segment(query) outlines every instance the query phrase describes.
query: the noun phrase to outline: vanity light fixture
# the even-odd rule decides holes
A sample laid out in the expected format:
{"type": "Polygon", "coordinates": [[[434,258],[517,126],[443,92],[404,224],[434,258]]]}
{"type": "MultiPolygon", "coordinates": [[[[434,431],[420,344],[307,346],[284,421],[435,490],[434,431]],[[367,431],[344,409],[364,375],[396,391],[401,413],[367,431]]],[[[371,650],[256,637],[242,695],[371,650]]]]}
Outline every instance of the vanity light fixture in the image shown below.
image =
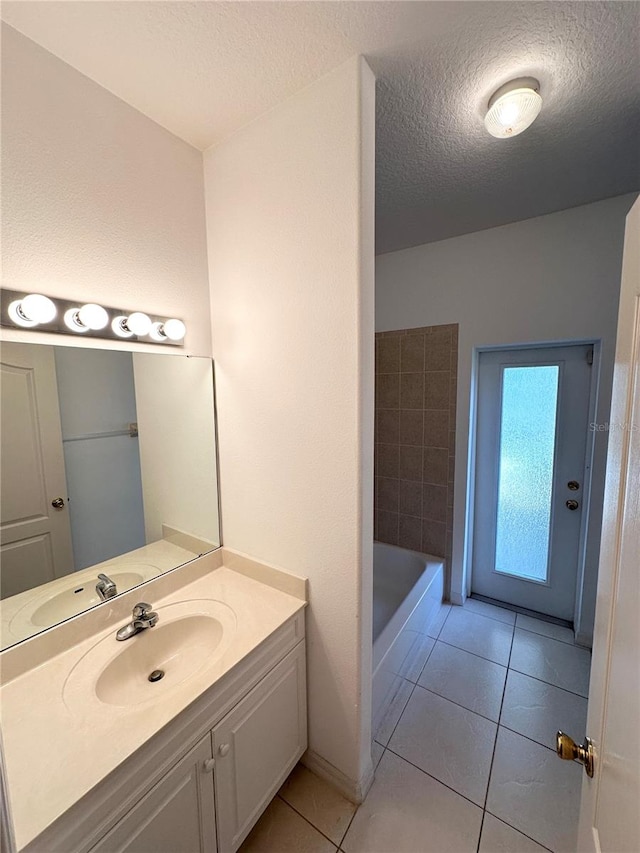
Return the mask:
{"type": "Polygon", "coordinates": [[[153,322],[149,316],[142,312],[134,312],[128,316],[124,315],[117,316],[112,323],[112,329],[118,337],[128,338],[135,335],[139,337],[144,336],[149,334],[154,340],[161,340],[155,338],[152,334],[153,322]]]}
{"type": "Polygon", "coordinates": [[[12,328],[33,329],[37,331],[113,339],[130,339],[138,342],[182,346],[186,332],[186,325],[179,318],[167,318],[138,311],[126,312],[119,309],[104,307],[96,303],[79,303],[64,299],[52,298],[39,294],[31,294],[3,289],[1,293],[0,325],[12,328]]]}
{"type": "Polygon", "coordinates": [[[540,85],[535,78],[517,78],[504,85],[494,92],[488,104],[489,108],[484,120],[487,131],[496,138],[510,138],[520,134],[532,124],[540,113],[542,106],[542,99],[539,93],[540,85]]]}
{"type": "Polygon", "coordinates": [[[40,294],[26,294],[20,298],[12,300],[8,307],[8,312],[10,317],[14,324],[26,328],[31,328],[41,324],[45,324],[50,322],[57,316],[57,308],[53,301],[49,298],[40,294]]]}
{"type": "Polygon", "coordinates": [[[124,324],[129,331],[135,335],[140,336],[144,336],[148,334],[152,327],[152,320],[148,315],[142,312],[133,312],[128,316],[124,322],[124,324]]]}
{"type": "Polygon", "coordinates": [[[72,331],[78,333],[84,333],[91,330],[96,331],[103,329],[108,325],[109,320],[109,316],[106,310],[101,306],[95,303],[88,303],[77,309],[68,309],[64,315],[64,321],[67,327],[72,331]]]}
{"type": "Polygon", "coordinates": [[[158,322],[154,323],[149,333],[152,338],[157,341],[164,341],[168,339],[172,341],[177,342],[183,339],[186,333],[186,326],[181,320],[173,318],[161,323],[158,322]]]}

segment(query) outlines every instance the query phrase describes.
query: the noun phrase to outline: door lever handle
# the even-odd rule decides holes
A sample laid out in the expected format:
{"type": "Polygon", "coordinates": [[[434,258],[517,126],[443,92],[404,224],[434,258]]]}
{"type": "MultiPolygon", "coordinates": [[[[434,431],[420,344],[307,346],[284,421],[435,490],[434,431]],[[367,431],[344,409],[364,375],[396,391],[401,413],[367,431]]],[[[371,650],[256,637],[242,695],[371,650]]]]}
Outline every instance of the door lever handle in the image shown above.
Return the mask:
{"type": "Polygon", "coordinates": [[[558,730],[556,736],[556,750],[557,754],[561,759],[578,761],[579,763],[583,764],[585,771],[591,779],[594,774],[595,754],[593,743],[589,737],[585,737],[583,742],[580,746],[568,735],[558,730]]]}

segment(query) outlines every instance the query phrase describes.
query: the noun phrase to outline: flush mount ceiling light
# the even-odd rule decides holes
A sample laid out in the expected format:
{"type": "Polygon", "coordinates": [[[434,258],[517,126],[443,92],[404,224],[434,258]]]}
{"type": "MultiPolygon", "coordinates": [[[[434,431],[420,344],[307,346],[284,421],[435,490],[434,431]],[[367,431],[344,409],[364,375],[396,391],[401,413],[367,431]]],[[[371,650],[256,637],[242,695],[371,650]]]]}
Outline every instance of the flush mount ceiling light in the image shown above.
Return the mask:
{"type": "Polygon", "coordinates": [[[184,323],[178,318],[168,318],[139,311],[125,312],[120,309],[105,307],[95,303],[81,303],[59,298],[52,298],[39,294],[1,289],[0,294],[0,325],[10,328],[71,335],[82,335],[88,337],[118,339],[131,339],[140,343],[159,343],[165,346],[182,346],[187,331],[184,323]]]}
{"type": "Polygon", "coordinates": [[[484,120],[485,126],[489,133],[496,138],[508,138],[518,135],[528,128],[539,115],[542,105],[542,99],[539,93],[540,85],[535,78],[517,78],[499,88],[492,96],[488,103],[489,108],[484,120]]]}

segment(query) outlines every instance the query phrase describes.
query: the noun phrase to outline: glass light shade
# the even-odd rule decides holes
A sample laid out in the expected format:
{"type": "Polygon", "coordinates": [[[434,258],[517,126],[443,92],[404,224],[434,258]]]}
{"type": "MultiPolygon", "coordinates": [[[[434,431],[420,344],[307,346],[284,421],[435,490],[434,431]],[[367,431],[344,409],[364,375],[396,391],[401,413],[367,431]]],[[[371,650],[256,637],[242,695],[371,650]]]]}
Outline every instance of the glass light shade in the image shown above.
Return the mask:
{"type": "Polygon", "coordinates": [[[520,134],[530,126],[540,113],[542,105],[542,98],[533,88],[524,87],[511,90],[490,101],[489,109],[485,117],[485,127],[491,135],[497,138],[509,138],[520,134]]]}
{"type": "Polygon", "coordinates": [[[162,329],[163,332],[166,337],[173,341],[178,341],[184,339],[186,332],[186,326],[181,320],[172,318],[164,322],[162,329]]]}
{"type": "Polygon", "coordinates": [[[78,312],[78,318],[81,324],[89,329],[96,331],[105,328],[109,321],[109,316],[106,310],[100,305],[93,303],[89,303],[82,306],[78,312]]]}
{"type": "Polygon", "coordinates": [[[21,299],[18,310],[26,319],[38,324],[48,323],[54,319],[57,313],[57,308],[53,301],[44,295],[36,294],[31,294],[21,299]]]}
{"type": "Polygon", "coordinates": [[[126,318],[126,325],[130,332],[138,336],[146,336],[150,331],[152,326],[152,322],[149,316],[142,312],[134,312],[126,318]]]}
{"type": "Polygon", "coordinates": [[[71,308],[66,310],[64,316],[64,323],[70,330],[76,333],[84,333],[89,331],[89,327],[80,323],[79,320],[78,313],[79,313],[77,308],[71,308]]]}
{"type": "Polygon", "coordinates": [[[119,315],[112,320],[111,327],[114,334],[121,338],[132,338],[134,333],[128,329],[126,325],[127,317],[123,315],[119,315]]]}
{"type": "Polygon", "coordinates": [[[26,328],[30,328],[38,325],[37,322],[29,319],[21,313],[21,300],[14,300],[9,304],[8,312],[10,319],[17,325],[26,328]]]}

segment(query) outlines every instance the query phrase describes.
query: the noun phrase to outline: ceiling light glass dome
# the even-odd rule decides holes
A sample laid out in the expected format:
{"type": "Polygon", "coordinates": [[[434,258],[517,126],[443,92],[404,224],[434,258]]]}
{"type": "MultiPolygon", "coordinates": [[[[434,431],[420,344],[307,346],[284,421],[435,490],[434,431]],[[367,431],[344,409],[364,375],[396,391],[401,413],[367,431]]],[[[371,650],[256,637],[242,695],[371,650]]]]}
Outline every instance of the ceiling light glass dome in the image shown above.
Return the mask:
{"type": "Polygon", "coordinates": [[[514,80],[497,90],[489,101],[489,109],[485,117],[485,127],[491,135],[497,138],[509,138],[520,134],[530,126],[540,113],[542,106],[542,99],[539,93],[539,82],[531,78],[524,78],[518,80],[514,80]]]}

